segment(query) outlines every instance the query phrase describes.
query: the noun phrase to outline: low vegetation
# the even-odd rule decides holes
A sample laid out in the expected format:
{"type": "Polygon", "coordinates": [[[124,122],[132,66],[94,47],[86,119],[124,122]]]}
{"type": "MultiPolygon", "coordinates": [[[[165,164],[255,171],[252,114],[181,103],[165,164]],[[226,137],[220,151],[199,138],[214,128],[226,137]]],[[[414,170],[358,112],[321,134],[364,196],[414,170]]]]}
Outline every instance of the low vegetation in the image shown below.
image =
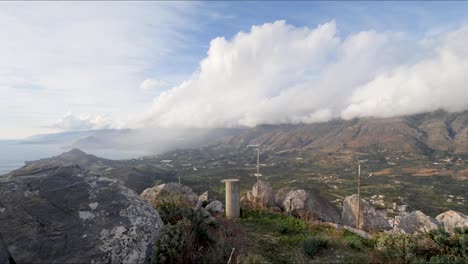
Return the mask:
{"type": "Polygon", "coordinates": [[[329,244],[328,240],[322,237],[318,236],[312,236],[304,239],[303,244],[303,248],[305,253],[310,256],[312,257],[314,256],[320,251],[327,248],[329,244]]]}
{"type": "Polygon", "coordinates": [[[450,235],[443,229],[432,230],[430,233],[416,236],[405,234],[382,234],[376,237],[376,247],[381,254],[385,262],[394,263],[468,263],[468,228],[463,229],[458,229],[454,234],[450,235]]]}
{"type": "Polygon", "coordinates": [[[186,198],[180,195],[166,192],[159,195],[157,201],[152,201],[152,205],[158,210],[165,225],[158,236],[153,243],[152,263],[156,264],[167,263],[226,263],[232,253],[235,258],[243,254],[244,236],[243,232],[235,222],[222,218],[215,218],[202,209],[198,209],[192,208],[186,198]]]}
{"type": "Polygon", "coordinates": [[[269,263],[392,263],[396,264],[405,263],[468,263],[468,228],[456,230],[455,234],[449,234],[443,229],[434,230],[427,234],[414,236],[409,234],[375,233],[372,239],[365,239],[343,229],[336,229],[322,223],[310,223],[278,213],[249,209],[244,209],[239,223],[246,231],[249,243],[249,249],[248,253],[257,255],[269,263]]]}
{"type": "Polygon", "coordinates": [[[203,209],[193,209],[182,197],[172,194],[165,194],[163,198],[152,203],[158,209],[166,225],[154,243],[152,263],[227,263],[230,257],[232,263],[378,263],[468,263],[468,228],[456,230],[455,234],[449,234],[443,229],[434,230],[427,234],[414,236],[406,234],[375,233],[372,239],[365,239],[343,229],[338,229],[319,222],[309,222],[279,213],[249,208],[242,208],[240,220],[234,221],[219,217],[214,221],[209,221],[203,209]]]}

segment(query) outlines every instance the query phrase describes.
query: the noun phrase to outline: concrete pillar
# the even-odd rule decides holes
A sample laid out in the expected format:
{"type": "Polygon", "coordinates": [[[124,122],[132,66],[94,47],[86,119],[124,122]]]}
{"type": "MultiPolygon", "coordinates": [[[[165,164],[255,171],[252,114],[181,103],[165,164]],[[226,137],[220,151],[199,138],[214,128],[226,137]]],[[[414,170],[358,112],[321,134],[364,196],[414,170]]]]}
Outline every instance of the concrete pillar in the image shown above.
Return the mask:
{"type": "Polygon", "coordinates": [[[225,209],[226,217],[229,218],[235,219],[239,217],[240,213],[240,188],[239,179],[226,179],[221,182],[225,182],[226,186],[225,203],[226,204],[225,209]]]}

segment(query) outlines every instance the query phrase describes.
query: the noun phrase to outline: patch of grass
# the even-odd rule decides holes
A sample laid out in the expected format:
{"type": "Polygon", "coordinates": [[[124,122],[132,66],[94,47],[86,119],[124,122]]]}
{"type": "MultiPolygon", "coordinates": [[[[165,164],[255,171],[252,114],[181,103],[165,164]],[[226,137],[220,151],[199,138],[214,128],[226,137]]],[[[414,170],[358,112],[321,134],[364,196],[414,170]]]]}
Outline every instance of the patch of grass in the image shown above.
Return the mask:
{"type": "Polygon", "coordinates": [[[364,251],[369,249],[370,248],[374,247],[374,241],[372,240],[366,239],[356,235],[353,233],[346,230],[344,230],[344,241],[348,247],[354,250],[359,251],[364,251]]]}
{"type": "Polygon", "coordinates": [[[303,249],[306,254],[312,257],[314,256],[323,249],[326,249],[329,245],[329,241],[326,239],[322,237],[318,236],[311,236],[306,238],[303,242],[303,249]]]}
{"type": "MultiPolygon", "coordinates": [[[[239,223],[245,230],[251,244],[247,247],[251,253],[259,254],[271,263],[309,263],[312,259],[306,252],[304,248],[304,241],[311,237],[320,237],[327,241],[327,246],[323,248],[313,257],[313,261],[321,263],[339,262],[356,263],[366,263],[367,256],[375,251],[372,247],[367,248],[369,241],[360,241],[363,246],[364,250],[360,251],[350,248],[346,243],[344,237],[356,235],[344,230],[338,230],[322,223],[313,223],[304,221],[287,215],[276,213],[250,209],[244,209],[243,218],[239,219],[239,223]]],[[[376,262],[376,258],[374,258],[369,262],[376,262]]]]}

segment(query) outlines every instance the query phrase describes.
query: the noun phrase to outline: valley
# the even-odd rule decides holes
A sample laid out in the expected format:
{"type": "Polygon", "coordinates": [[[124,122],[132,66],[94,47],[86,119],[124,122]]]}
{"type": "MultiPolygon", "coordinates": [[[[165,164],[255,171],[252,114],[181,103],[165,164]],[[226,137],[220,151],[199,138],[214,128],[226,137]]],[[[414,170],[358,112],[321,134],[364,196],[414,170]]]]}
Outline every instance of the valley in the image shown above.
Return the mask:
{"type": "MultiPolygon", "coordinates": [[[[407,210],[420,210],[432,216],[451,209],[468,214],[468,125],[468,112],[454,113],[438,111],[423,114],[393,118],[372,118],[349,120],[337,120],[325,123],[288,125],[266,125],[236,130],[218,130],[210,142],[206,137],[202,141],[209,144],[197,147],[176,149],[159,154],[118,161],[87,156],[80,151],[60,157],[65,160],[80,161],[80,165],[91,169],[97,174],[122,180],[138,193],[149,187],[170,181],[181,182],[199,193],[209,190],[216,199],[224,199],[224,186],[220,181],[227,178],[240,178],[242,195],[255,183],[256,147],[260,147],[260,169],[264,179],[275,188],[287,187],[302,188],[318,191],[325,197],[339,206],[343,198],[357,192],[357,163],[362,165],[361,190],[363,197],[370,199],[378,208],[386,209],[390,215],[397,213],[398,207],[405,206],[407,210]]],[[[185,130],[184,135],[191,132],[185,130]]]]}

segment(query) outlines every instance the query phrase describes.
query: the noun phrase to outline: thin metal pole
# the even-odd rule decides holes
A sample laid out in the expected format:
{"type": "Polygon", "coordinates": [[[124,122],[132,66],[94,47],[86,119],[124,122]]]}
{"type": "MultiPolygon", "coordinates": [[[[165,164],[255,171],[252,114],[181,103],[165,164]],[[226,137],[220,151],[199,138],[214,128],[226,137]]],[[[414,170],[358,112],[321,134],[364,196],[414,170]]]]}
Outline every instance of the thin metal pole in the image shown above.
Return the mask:
{"type": "Polygon", "coordinates": [[[259,173],[259,152],[260,152],[258,147],[257,150],[257,176],[259,173]]]}
{"type": "Polygon", "coordinates": [[[358,163],[358,202],[357,219],[357,223],[356,228],[360,229],[360,181],[361,169],[361,165],[362,164],[358,163]]]}
{"type": "Polygon", "coordinates": [[[257,148],[257,162],[256,167],[257,171],[255,175],[256,175],[257,194],[255,198],[255,206],[257,210],[259,207],[259,200],[260,202],[259,195],[260,197],[259,188],[259,148],[257,148]]]}

